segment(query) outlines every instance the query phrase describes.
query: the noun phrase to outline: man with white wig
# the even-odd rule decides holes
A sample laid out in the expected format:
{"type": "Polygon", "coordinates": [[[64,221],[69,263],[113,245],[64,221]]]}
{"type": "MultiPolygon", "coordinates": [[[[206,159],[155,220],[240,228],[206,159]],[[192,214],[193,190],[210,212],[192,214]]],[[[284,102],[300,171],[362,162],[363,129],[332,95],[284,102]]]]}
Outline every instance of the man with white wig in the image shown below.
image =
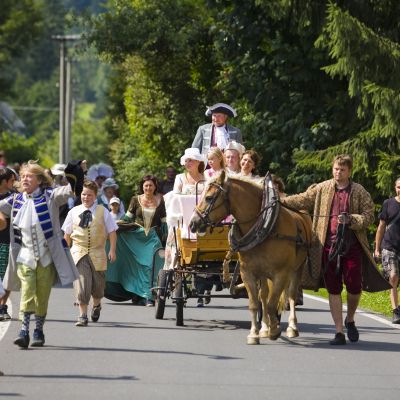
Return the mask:
{"type": "Polygon", "coordinates": [[[226,168],[228,175],[240,174],[241,170],[240,161],[245,151],[245,147],[242,144],[235,141],[230,141],[227,145],[224,153],[226,168]]]}
{"type": "Polygon", "coordinates": [[[242,143],[242,135],[240,130],[233,126],[227,124],[228,118],[237,116],[236,110],[227,104],[223,103],[217,103],[212,106],[208,107],[205,114],[207,116],[211,116],[212,123],[206,124],[199,127],[191,147],[193,148],[197,148],[205,157],[211,147],[219,147],[223,152],[226,148],[229,142],[233,140],[239,143],[242,143]]]}

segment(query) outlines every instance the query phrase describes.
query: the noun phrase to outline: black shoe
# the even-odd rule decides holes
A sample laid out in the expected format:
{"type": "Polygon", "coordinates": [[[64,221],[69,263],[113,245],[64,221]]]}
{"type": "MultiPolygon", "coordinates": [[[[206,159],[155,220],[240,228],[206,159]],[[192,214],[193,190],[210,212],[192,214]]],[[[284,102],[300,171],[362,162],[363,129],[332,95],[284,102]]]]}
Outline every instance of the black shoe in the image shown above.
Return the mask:
{"type": "Polygon", "coordinates": [[[203,307],[204,305],[204,303],[203,298],[198,298],[197,303],[197,307],[203,307]]]}
{"type": "Polygon", "coordinates": [[[347,330],[347,335],[348,339],[352,342],[357,342],[359,339],[359,333],[357,327],[355,326],[355,322],[347,322],[347,318],[346,316],[345,322],[345,326],[347,330]]]}
{"type": "Polygon", "coordinates": [[[21,330],[19,333],[18,337],[14,340],[14,344],[15,344],[22,348],[28,348],[30,340],[29,333],[29,332],[25,330],[21,330]]]}
{"type": "Polygon", "coordinates": [[[398,307],[394,310],[393,311],[392,324],[400,324],[400,308],[398,307]]]}
{"type": "Polygon", "coordinates": [[[205,295],[206,297],[204,298],[204,302],[206,305],[210,303],[211,301],[211,296],[210,298],[211,292],[209,291],[205,291],[205,295]]]}
{"type": "Polygon", "coordinates": [[[93,322],[97,322],[99,320],[101,308],[101,307],[100,303],[99,305],[93,307],[91,314],[91,319],[93,322]]]}
{"type": "Polygon", "coordinates": [[[339,332],[337,332],[334,339],[330,341],[330,345],[345,345],[346,343],[345,335],[343,333],[339,332]]]}
{"type": "Polygon", "coordinates": [[[8,313],[8,307],[7,305],[4,305],[0,306],[0,321],[6,320],[10,320],[11,318],[11,317],[8,313]]]}
{"type": "Polygon", "coordinates": [[[33,339],[31,345],[33,347],[41,347],[44,345],[45,341],[45,337],[43,331],[38,329],[35,329],[33,335],[33,339]]]}

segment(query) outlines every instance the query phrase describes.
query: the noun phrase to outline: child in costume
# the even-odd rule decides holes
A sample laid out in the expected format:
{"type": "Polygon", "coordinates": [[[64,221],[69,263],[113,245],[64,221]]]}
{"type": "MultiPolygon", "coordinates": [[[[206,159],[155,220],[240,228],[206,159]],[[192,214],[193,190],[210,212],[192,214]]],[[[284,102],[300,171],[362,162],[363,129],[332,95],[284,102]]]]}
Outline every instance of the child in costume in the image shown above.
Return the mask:
{"type": "Polygon", "coordinates": [[[115,261],[116,242],[117,238],[116,231],[118,227],[110,212],[103,205],[98,205],[96,200],[98,187],[94,181],[84,181],[81,197],[82,204],[71,209],[68,214],[62,227],[65,239],[71,248],[71,253],[79,272],[79,280],[74,283],[75,292],[79,305],[80,314],[75,326],[87,326],[88,322],[87,311],[91,296],[93,299],[93,305],[91,315],[91,320],[96,323],[100,317],[101,305],[101,300],[104,296],[105,280],[105,272],[107,268],[107,256],[105,248],[107,237],[111,243],[108,258],[111,262],[115,261]]]}

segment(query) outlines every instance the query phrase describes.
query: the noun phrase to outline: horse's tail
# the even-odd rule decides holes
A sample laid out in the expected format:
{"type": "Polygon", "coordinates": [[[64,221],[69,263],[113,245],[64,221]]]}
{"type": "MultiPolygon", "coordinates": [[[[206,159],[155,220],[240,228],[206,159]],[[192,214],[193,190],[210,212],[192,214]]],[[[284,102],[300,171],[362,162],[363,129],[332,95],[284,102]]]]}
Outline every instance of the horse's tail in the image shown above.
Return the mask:
{"type": "MultiPolygon", "coordinates": [[[[279,299],[277,307],[277,313],[280,314],[285,310],[286,304],[287,293],[288,289],[286,288],[282,293],[279,299]]],[[[273,286],[273,282],[269,279],[267,280],[268,286],[268,290],[269,296],[271,295],[273,286]]]]}

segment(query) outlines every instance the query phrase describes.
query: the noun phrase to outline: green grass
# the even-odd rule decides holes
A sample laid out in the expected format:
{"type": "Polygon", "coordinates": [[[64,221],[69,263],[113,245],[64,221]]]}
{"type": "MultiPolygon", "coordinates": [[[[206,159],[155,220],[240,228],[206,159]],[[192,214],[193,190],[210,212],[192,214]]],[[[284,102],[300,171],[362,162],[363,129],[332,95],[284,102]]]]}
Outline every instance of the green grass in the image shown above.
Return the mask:
{"type": "MultiPolygon", "coordinates": [[[[382,292],[373,293],[363,292],[362,294],[359,306],[358,308],[366,311],[370,311],[381,314],[387,317],[392,317],[392,310],[389,295],[389,291],[384,291],[382,292]]],[[[316,292],[309,290],[304,290],[305,293],[312,295],[319,296],[324,298],[328,298],[328,294],[326,289],[320,289],[316,292]]],[[[346,303],[347,299],[346,292],[347,291],[343,290],[342,295],[343,302],[346,303]]]]}

